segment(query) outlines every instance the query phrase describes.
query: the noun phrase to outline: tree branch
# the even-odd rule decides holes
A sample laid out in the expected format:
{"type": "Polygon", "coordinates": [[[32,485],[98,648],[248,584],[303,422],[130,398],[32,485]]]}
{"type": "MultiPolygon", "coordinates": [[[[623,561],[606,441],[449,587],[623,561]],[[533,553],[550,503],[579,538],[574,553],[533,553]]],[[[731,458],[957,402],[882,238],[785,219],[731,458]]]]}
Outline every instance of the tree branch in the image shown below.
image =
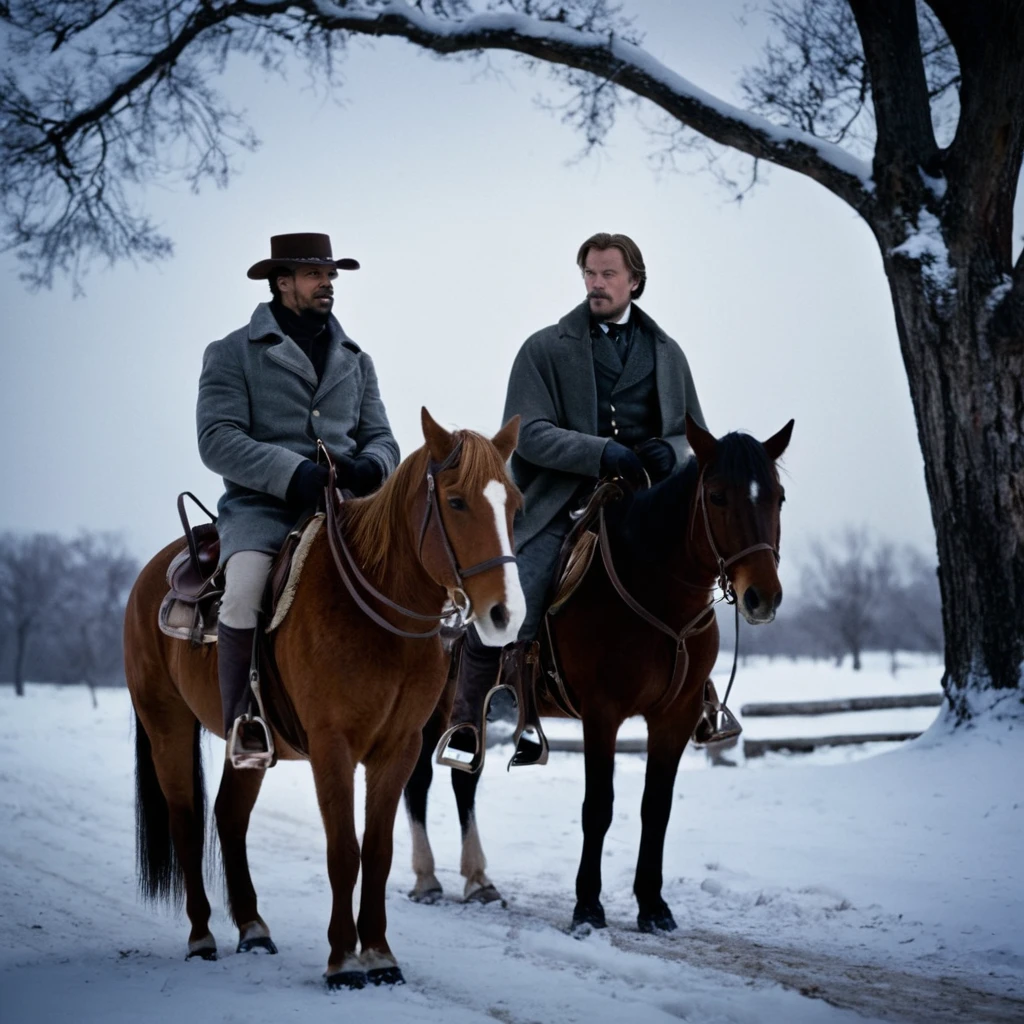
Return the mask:
{"type": "Polygon", "coordinates": [[[909,180],[916,182],[919,167],[934,177],[938,176],[938,150],[932,126],[929,93],[921,50],[916,10],[914,0],[849,0],[861,38],[869,71],[877,131],[874,165],[875,175],[884,194],[896,198],[909,180]]]}

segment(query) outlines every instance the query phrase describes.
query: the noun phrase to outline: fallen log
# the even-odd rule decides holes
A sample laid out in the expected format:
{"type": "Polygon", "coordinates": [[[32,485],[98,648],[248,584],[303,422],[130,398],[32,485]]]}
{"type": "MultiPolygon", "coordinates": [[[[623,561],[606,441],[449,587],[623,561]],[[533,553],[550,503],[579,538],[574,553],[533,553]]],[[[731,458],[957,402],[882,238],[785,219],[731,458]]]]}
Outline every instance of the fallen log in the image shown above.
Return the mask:
{"type": "Polygon", "coordinates": [[[927,694],[865,697],[815,701],[756,703],[743,705],[740,712],[742,717],[773,717],[819,715],[846,712],[941,706],[944,694],[928,693],[927,694]]]}
{"type": "Polygon", "coordinates": [[[760,757],[769,752],[785,751],[801,753],[809,753],[820,747],[853,745],[880,742],[902,742],[916,738],[921,734],[919,730],[910,732],[895,732],[773,739],[745,739],[743,745],[745,758],[760,757]]]}
{"type": "MultiPolygon", "coordinates": [[[[584,744],[581,738],[549,738],[548,742],[550,751],[584,753],[584,744]]],[[[617,739],[616,744],[616,753],[645,753],[647,749],[647,742],[645,738],[638,738],[634,739],[617,739]]]]}

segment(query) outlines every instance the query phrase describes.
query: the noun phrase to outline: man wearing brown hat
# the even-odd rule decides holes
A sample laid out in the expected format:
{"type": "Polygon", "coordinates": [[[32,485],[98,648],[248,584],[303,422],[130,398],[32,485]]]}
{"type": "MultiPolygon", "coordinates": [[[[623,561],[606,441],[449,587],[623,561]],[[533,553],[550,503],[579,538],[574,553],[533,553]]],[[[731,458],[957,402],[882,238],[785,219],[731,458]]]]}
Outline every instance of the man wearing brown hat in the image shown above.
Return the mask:
{"type": "Polygon", "coordinates": [[[359,496],[373,492],[396,467],[400,457],[379,391],[372,360],[344,331],[332,312],[337,271],[359,269],[356,259],[333,259],[329,236],[322,234],[290,234],[271,237],[271,256],[250,267],[248,278],[269,281],[272,301],[258,305],[248,324],[206,348],[199,385],[197,416],[199,451],[205,466],[224,477],[225,491],[218,504],[218,527],[225,581],[218,632],[218,665],[228,757],[238,766],[264,767],[270,760],[261,729],[247,729],[244,714],[249,705],[248,678],[255,626],[272,560],[296,520],[316,507],[327,483],[327,467],[317,464],[318,441],[324,444],[336,463],[339,485],[359,496]]]}

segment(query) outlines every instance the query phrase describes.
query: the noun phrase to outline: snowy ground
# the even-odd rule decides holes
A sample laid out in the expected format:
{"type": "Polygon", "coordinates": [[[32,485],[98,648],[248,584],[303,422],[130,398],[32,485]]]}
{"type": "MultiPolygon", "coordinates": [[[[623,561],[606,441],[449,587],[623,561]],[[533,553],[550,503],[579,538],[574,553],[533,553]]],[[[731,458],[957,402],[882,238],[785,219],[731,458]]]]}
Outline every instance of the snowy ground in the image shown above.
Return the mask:
{"type": "MultiPolygon", "coordinates": [[[[465,1022],[656,1022],[1024,1021],[1024,729],[1000,726],[947,737],[938,726],[920,741],[870,757],[867,750],[763,758],[735,768],[707,768],[702,754],[686,754],[666,846],[665,895],[681,928],[671,936],[640,936],[631,889],[639,832],[643,756],[618,756],[615,812],[604,859],[604,901],[610,928],[580,941],[567,936],[580,843],[581,757],[557,753],[546,768],[504,773],[505,747],[493,748],[480,790],[479,817],[492,877],[508,898],[509,908],[461,906],[457,817],[447,780],[439,774],[429,814],[439,876],[452,898],[432,908],[410,903],[409,833],[400,819],[389,896],[389,937],[409,982],[403,988],[328,995],[322,984],[329,903],[323,836],[307,765],[281,764],[269,774],[252,822],[250,857],[264,915],[282,952],[276,957],[237,954],[216,884],[211,888],[221,960],[184,962],[186,922],[137,902],[133,869],[133,750],[127,693],[101,690],[95,711],[86,690],[37,686],[22,700],[0,687],[0,1022],[28,1022],[337,1021],[461,1024],[465,1022]]],[[[819,663],[752,663],[742,670],[734,702],[935,690],[939,667],[918,663],[892,679],[881,659],[858,674],[819,663]]],[[[891,713],[871,729],[924,727],[931,711],[891,713]]],[[[832,722],[789,719],[786,734],[833,733],[832,722]]],[[[206,742],[210,790],[214,791],[222,743],[206,742]]],[[[779,734],[778,722],[746,721],[747,735],[779,734]]],[[[840,720],[843,731],[861,731],[850,714],[840,720]]]]}

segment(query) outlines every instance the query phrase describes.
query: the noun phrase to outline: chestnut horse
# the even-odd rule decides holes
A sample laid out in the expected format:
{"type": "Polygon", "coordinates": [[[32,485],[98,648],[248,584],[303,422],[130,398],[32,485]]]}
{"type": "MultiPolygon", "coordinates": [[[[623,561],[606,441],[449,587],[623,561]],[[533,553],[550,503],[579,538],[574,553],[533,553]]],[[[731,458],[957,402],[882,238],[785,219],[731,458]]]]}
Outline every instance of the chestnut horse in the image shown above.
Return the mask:
{"type": "MultiPolygon", "coordinates": [[[[646,780],[641,810],[642,834],[634,884],[640,931],[675,930],[675,921],[661,894],[663,851],[678,763],[706,708],[704,686],[718,655],[719,637],[712,603],[716,583],[738,603],[738,609],[750,624],[770,623],[783,596],[777,570],[783,491],[775,464],[790,442],[793,420],[763,444],[747,434],[731,433],[717,440],[687,417],[687,436],[695,456],[661,483],[605,506],[599,549],[578,588],[558,614],[549,616],[542,665],[551,666],[550,648],[563,685],[559,688],[549,669],[537,684],[541,715],[583,719],[586,788],[582,817],[584,844],[577,877],[573,929],[576,934],[606,926],[600,898],[602,843],[612,820],[614,755],[618,730],[627,717],[644,716],[648,732],[646,780]]],[[[422,754],[405,792],[413,836],[414,900],[434,903],[441,895],[425,826],[427,795],[432,775],[430,755],[445,725],[440,708],[426,725],[422,754]]],[[[479,776],[453,770],[452,776],[463,834],[462,872],[466,879],[465,898],[485,902],[501,898],[489,878],[475,820],[474,799],[479,776]]]]}
{"type": "MultiPolygon", "coordinates": [[[[307,749],[327,838],[327,867],[333,895],[326,980],[331,988],[403,981],[386,937],[385,887],[391,865],[394,820],[400,796],[419,754],[422,730],[444,689],[449,660],[436,633],[423,620],[440,620],[447,597],[455,597],[487,642],[498,646],[515,639],[525,608],[511,552],[511,523],[520,498],[504,467],[518,437],[518,416],[490,440],[470,431],[446,432],[423,409],[424,446],[408,457],[375,495],[336,505],[341,531],[365,579],[390,601],[368,600],[399,635],[365,615],[340,580],[324,528],[319,531],[308,552],[290,610],[276,633],[275,650],[280,676],[307,737],[307,749]],[[365,831],[360,851],[354,819],[354,771],[359,762],[366,767],[365,831]],[[353,894],[361,864],[363,874],[358,922],[353,919],[353,894]]],[[[190,923],[189,954],[214,959],[217,945],[209,929],[210,906],[203,886],[204,801],[199,750],[200,726],[223,736],[215,645],[199,646],[163,635],[156,625],[168,564],[184,540],[165,547],[142,571],[128,600],[125,629],[126,675],[136,714],[137,823],[140,888],[149,899],[184,897],[190,923]]],[[[215,807],[230,911],[239,929],[239,951],[259,947],[276,952],[260,913],[247,862],[246,831],[265,772],[234,768],[226,760],[215,807]]],[[[274,734],[277,756],[291,760],[301,756],[274,734]]]]}

